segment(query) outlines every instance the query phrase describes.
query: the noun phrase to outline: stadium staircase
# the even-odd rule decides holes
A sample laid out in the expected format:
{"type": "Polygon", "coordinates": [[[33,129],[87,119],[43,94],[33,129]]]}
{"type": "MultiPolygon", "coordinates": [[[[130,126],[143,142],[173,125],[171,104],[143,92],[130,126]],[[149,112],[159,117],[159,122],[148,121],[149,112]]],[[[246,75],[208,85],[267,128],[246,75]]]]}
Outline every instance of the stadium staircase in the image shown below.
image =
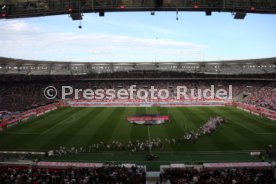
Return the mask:
{"type": "Polygon", "coordinates": [[[151,171],[147,172],[146,177],[146,184],[154,184],[159,183],[160,179],[160,172],[149,172],[151,171]]]}
{"type": "Polygon", "coordinates": [[[250,93],[243,91],[243,92],[233,98],[234,101],[237,102],[242,102],[243,101],[250,96],[251,96],[251,93],[250,93]]]}

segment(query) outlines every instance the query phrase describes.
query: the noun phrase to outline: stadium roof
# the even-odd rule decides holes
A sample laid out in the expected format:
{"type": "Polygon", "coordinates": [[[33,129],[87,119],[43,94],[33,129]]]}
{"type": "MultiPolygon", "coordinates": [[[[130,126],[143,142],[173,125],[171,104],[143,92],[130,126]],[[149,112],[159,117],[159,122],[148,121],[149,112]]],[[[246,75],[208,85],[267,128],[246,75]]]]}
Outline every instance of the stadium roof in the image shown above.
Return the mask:
{"type": "Polygon", "coordinates": [[[93,73],[103,73],[124,72],[147,71],[158,71],[162,72],[167,71],[193,73],[216,74],[267,74],[276,73],[276,57],[271,58],[244,60],[214,61],[216,62],[208,61],[210,62],[112,62],[108,63],[104,62],[62,62],[42,61],[26,60],[6,58],[1,57],[0,60],[0,74],[13,74],[36,75],[79,75],[93,73]]]}
{"type": "Polygon", "coordinates": [[[0,0],[1,15],[0,18],[9,18],[32,17],[52,15],[69,14],[73,20],[78,20],[82,19],[82,13],[93,12],[99,12],[99,16],[104,16],[104,12],[114,12],[137,11],[205,11],[207,16],[214,12],[229,12],[234,13],[236,19],[243,19],[247,13],[265,13],[276,14],[276,0],[265,1],[251,0],[198,0],[194,1],[186,0],[122,0],[82,0],[43,0],[45,1],[37,0],[0,0]]]}

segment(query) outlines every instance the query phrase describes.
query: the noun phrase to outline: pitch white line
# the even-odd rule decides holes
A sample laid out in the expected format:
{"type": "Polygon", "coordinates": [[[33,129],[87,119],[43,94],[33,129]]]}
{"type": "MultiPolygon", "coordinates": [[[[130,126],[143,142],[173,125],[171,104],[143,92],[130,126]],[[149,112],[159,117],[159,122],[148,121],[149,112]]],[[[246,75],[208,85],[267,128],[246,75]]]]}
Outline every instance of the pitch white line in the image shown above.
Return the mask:
{"type": "Polygon", "coordinates": [[[264,135],[275,135],[276,133],[256,133],[261,135],[263,134],[264,135]]]}
{"type": "MultiPolygon", "coordinates": [[[[181,154],[185,153],[192,154],[196,153],[200,154],[204,154],[206,153],[211,154],[222,153],[220,154],[229,153],[246,153],[255,151],[259,150],[257,151],[264,151],[266,150],[258,149],[254,149],[252,150],[233,150],[217,151],[190,151],[192,150],[184,151],[155,151],[155,153],[166,154],[170,153],[175,154],[181,154]]],[[[98,153],[109,153],[111,152],[116,154],[117,153],[125,153],[125,151],[119,151],[113,150],[115,151],[99,151],[98,153]]],[[[132,153],[133,155],[138,154],[138,155],[140,154],[144,154],[145,151],[142,151],[138,152],[132,153]]],[[[98,152],[90,152],[92,153],[96,153],[98,152]]]]}
{"type": "Polygon", "coordinates": [[[10,133],[2,133],[5,135],[38,135],[41,133],[34,133],[20,132],[12,132],[10,133]]]}
{"type": "Polygon", "coordinates": [[[64,122],[64,121],[65,120],[61,121],[53,126],[49,128],[43,132],[42,131],[42,135],[46,134],[47,133],[54,128],[58,126],[64,122]]]}
{"type": "Polygon", "coordinates": [[[276,126],[276,123],[272,124],[272,123],[261,122],[261,124],[268,126],[276,126]]]}
{"type": "Polygon", "coordinates": [[[244,128],[254,133],[255,134],[259,134],[249,128],[245,126],[239,125],[241,124],[234,122],[236,121],[230,121],[232,122],[243,128],[244,128]]]}
{"type": "Polygon", "coordinates": [[[150,133],[149,126],[147,126],[148,130],[148,138],[150,142],[151,136],[150,138],[150,133]]]}
{"type": "MultiPolygon", "coordinates": [[[[74,116],[73,115],[71,119],[69,116],[70,119],[64,123],[62,124],[71,124],[73,121],[74,120],[77,118],[74,116]]],[[[67,117],[67,119],[68,119],[68,118],[67,117]]]]}
{"type": "Polygon", "coordinates": [[[148,134],[149,144],[150,145],[149,148],[150,148],[149,151],[151,154],[151,143],[150,139],[151,141],[150,133],[149,126],[147,126],[148,130],[148,134]]]}
{"type": "Polygon", "coordinates": [[[72,121],[76,119],[77,118],[73,115],[74,116],[69,116],[69,117],[61,121],[48,129],[43,132],[42,131],[42,135],[46,134],[47,133],[54,128],[60,125],[61,124],[70,124],[72,121]],[[69,121],[70,123],[68,123],[69,121]]]}
{"type": "Polygon", "coordinates": [[[263,133],[256,132],[245,126],[243,126],[233,121],[231,121],[238,125],[244,128],[245,128],[250,131],[258,135],[263,135],[261,134],[266,135],[272,135],[276,134],[276,133],[270,132],[269,132],[265,133],[267,132],[263,133]]]}

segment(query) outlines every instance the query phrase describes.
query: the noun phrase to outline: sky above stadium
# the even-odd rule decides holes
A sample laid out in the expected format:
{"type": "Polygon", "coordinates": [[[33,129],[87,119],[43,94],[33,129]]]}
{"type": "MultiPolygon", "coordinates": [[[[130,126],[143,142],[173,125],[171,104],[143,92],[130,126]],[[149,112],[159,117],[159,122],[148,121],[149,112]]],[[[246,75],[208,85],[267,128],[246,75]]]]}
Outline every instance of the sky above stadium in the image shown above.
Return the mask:
{"type": "Polygon", "coordinates": [[[72,21],[68,15],[22,19],[4,20],[0,20],[0,41],[1,45],[0,56],[6,57],[37,60],[62,61],[112,62],[145,61],[155,62],[166,61],[206,61],[221,60],[244,59],[272,57],[276,56],[276,38],[275,34],[276,26],[276,15],[266,15],[248,14],[244,20],[234,20],[230,13],[214,13],[209,18],[203,13],[189,13],[179,12],[179,21],[176,21],[176,12],[158,12],[152,17],[148,11],[142,13],[106,13],[104,17],[99,17],[98,14],[84,14],[82,25],[83,29],[78,29],[79,21],[72,21]]]}

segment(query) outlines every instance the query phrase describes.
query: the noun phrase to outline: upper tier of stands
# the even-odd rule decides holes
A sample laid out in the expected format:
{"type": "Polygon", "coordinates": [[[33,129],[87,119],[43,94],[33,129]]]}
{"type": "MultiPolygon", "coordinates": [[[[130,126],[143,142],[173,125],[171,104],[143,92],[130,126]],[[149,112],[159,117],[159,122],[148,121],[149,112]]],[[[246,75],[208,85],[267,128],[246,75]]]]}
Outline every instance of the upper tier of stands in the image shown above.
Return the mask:
{"type": "Polygon", "coordinates": [[[61,98],[60,92],[55,100],[47,100],[44,95],[44,89],[48,86],[55,86],[59,92],[62,86],[71,86],[76,89],[113,89],[118,90],[122,88],[127,89],[132,85],[137,85],[136,89],[147,88],[153,86],[157,89],[166,89],[171,92],[168,100],[176,100],[176,86],[185,86],[189,89],[195,88],[203,90],[213,85],[218,88],[228,89],[229,84],[233,86],[233,94],[234,100],[236,100],[266,108],[276,110],[276,83],[269,80],[258,81],[254,80],[233,80],[233,78],[227,79],[197,79],[189,80],[185,79],[173,80],[160,80],[141,80],[135,79],[131,80],[127,78],[123,80],[96,80],[84,78],[83,80],[81,76],[70,77],[60,76],[24,76],[24,77],[17,75],[5,75],[0,78],[0,111],[21,111],[53,102],[61,98]]]}

